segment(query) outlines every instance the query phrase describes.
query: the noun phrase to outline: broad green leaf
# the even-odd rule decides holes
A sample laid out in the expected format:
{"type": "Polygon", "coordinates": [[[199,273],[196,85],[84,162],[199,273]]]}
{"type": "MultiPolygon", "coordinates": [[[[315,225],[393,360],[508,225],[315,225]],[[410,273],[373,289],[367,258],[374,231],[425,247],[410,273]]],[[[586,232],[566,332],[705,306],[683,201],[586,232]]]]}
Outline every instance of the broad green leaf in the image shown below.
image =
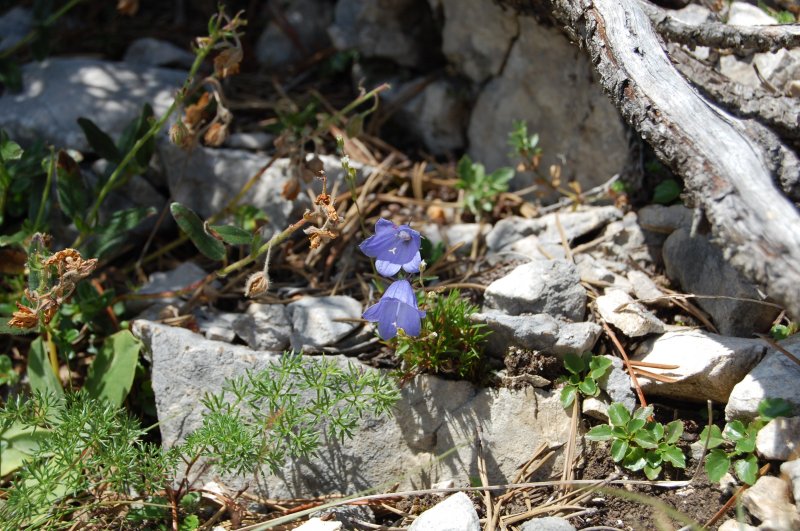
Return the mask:
{"type": "Polygon", "coordinates": [[[682,421],[676,420],[671,422],[666,425],[665,442],[669,444],[673,444],[677,442],[680,438],[683,432],[684,428],[682,421]]]}
{"type": "Polygon", "coordinates": [[[758,474],[758,463],[756,458],[754,455],[750,455],[744,458],[734,461],[733,466],[737,477],[741,480],[749,485],[753,485],[756,482],[758,474]]]}
{"type": "Polygon", "coordinates": [[[117,147],[111,138],[104,132],[97,127],[91,120],[81,117],[77,121],[83,132],[90,146],[97,155],[111,162],[118,163],[121,161],[122,157],[117,147]]]}
{"type": "Polygon", "coordinates": [[[662,458],[660,454],[656,451],[645,451],[645,459],[647,462],[648,466],[655,467],[660,466],[662,462],[662,458]]]}
{"type": "Polygon", "coordinates": [[[757,429],[752,428],[748,428],[745,433],[745,436],[737,441],[736,440],[735,448],[737,452],[744,453],[750,453],[754,451],[756,446],[757,429]]]}
{"type": "Polygon", "coordinates": [[[612,360],[603,356],[592,356],[591,360],[589,364],[590,372],[590,376],[596,380],[598,380],[604,376],[608,369],[612,364],[612,360]]]}
{"type": "Polygon", "coordinates": [[[56,174],[58,200],[61,207],[62,212],[71,219],[76,220],[83,220],[85,214],[88,207],[89,193],[78,165],[64,150],[60,150],[57,155],[56,174]]]}
{"type": "Polygon", "coordinates": [[[661,441],[664,436],[664,427],[661,423],[655,422],[651,422],[653,423],[648,423],[644,428],[651,433],[656,441],[661,441]]]}
{"type": "Polygon", "coordinates": [[[706,426],[701,433],[700,438],[700,443],[706,444],[706,440],[708,439],[708,443],[707,446],[709,449],[717,447],[725,442],[719,427],[715,425],[711,425],[709,432],[709,426],[706,426]]]}
{"type": "Polygon", "coordinates": [[[615,439],[611,445],[611,456],[614,461],[617,462],[621,461],[625,456],[628,450],[629,446],[628,442],[623,439],[615,439]]]}
{"type": "Polygon", "coordinates": [[[640,430],[633,435],[633,441],[643,448],[648,449],[657,448],[658,445],[656,440],[650,432],[644,430],[640,430]]]}
{"type": "Polygon", "coordinates": [[[623,404],[614,402],[610,405],[608,410],[608,414],[611,425],[616,426],[625,426],[631,418],[630,414],[623,404]]]}
{"type": "Polygon", "coordinates": [[[507,188],[507,183],[513,178],[515,174],[515,169],[508,167],[501,167],[490,174],[489,179],[493,181],[495,185],[501,185],[497,187],[503,189],[503,191],[507,188]]]}
{"type": "Polygon", "coordinates": [[[580,356],[570,353],[565,356],[563,363],[565,368],[572,374],[579,375],[585,368],[583,360],[580,356]]]}
{"type": "Polygon", "coordinates": [[[645,457],[645,453],[644,449],[637,447],[631,447],[628,453],[622,462],[622,466],[633,471],[641,470],[647,463],[645,457]]]}
{"type": "Polygon", "coordinates": [[[633,417],[645,420],[649,419],[653,414],[654,409],[653,406],[647,406],[645,407],[640,407],[634,412],[633,417]]]}
{"type": "Polygon", "coordinates": [[[21,159],[24,150],[15,142],[7,138],[7,137],[3,132],[0,136],[0,163],[21,159]]]}
{"type": "Polygon", "coordinates": [[[724,434],[730,441],[736,442],[746,437],[746,427],[742,422],[738,420],[734,420],[726,425],[724,430],[724,434]]]}
{"type": "Polygon", "coordinates": [[[121,406],[132,386],[141,345],[139,341],[127,330],[122,330],[107,338],[89,369],[88,375],[84,387],[91,397],[98,399],[105,399],[110,403],[117,406],[121,406]]]}
{"type": "MultiPolygon", "coordinates": [[[[145,104],[139,116],[131,122],[128,125],[120,138],[118,145],[118,151],[123,155],[128,153],[133,147],[137,141],[145,135],[151,126],[151,122],[154,115],[152,107],[148,104],[145,104]]],[[[141,168],[146,168],[154,151],[155,145],[155,137],[153,136],[138,150],[135,156],[136,164],[141,168]]]]}
{"type": "Polygon", "coordinates": [[[30,458],[38,449],[41,443],[48,435],[49,431],[42,428],[24,427],[16,423],[13,424],[0,435],[0,476],[5,476],[15,471],[23,465],[24,460],[30,458]]]}
{"type": "Polygon", "coordinates": [[[473,164],[471,159],[468,155],[464,155],[459,161],[457,165],[457,174],[459,179],[455,186],[460,189],[464,189],[468,188],[468,184],[474,180],[473,173],[473,164]]]}
{"type": "Polygon", "coordinates": [[[730,460],[725,452],[719,449],[713,449],[707,454],[704,467],[710,481],[715,482],[719,482],[726,472],[727,473],[731,465],[730,460]]]}
{"type": "Polygon", "coordinates": [[[628,433],[632,434],[638,432],[642,428],[643,428],[646,423],[646,421],[642,419],[632,418],[626,425],[626,429],[628,433]]]}
{"type": "Polygon", "coordinates": [[[662,459],[670,464],[675,467],[680,468],[685,468],[686,465],[685,460],[685,456],[683,452],[678,447],[672,446],[661,453],[662,459]]]}
{"type": "Polygon", "coordinates": [[[211,225],[210,228],[212,232],[226,243],[233,245],[250,245],[254,239],[254,235],[252,233],[245,230],[234,225],[211,225]]]}
{"type": "Polygon", "coordinates": [[[173,202],[170,206],[171,213],[181,229],[184,231],[200,252],[204,255],[213,260],[220,261],[225,258],[225,248],[223,243],[206,233],[201,219],[192,210],[177,202],[173,202]]]}
{"type": "Polygon", "coordinates": [[[63,396],[63,390],[60,382],[53,370],[49,358],[44,342],[41,337],[37,337],[31,344],[29,348],[27,374],[32,392],[40,392],[43,394],[51,393],[58,397],[63,396]]]}
{"type": "Polygon", "coordinates": [[[580,383],[579,388],[581,392],[588,396],[594,396],[598,394],[599,390],[595,381],[595,380],[590,377],[588,377],[580,383]]]}
{"type": "Polygon", "coordinates": [[[572,405],[577,395],[577,388],[572,385],[566,385],[562,390],[560,396],[560,400],[562,407],[566,408],[572,405]]]}
{"type": "Polygon", "coordinates": [[[114,212],[106,223],[95,230],[96,239],[92,243],[87,254],[101,258],[105,257],[111,253],[120,245],[129,240],[129,232],[147,218],[157,213],[155,207],[139,207],[114,212]]]}
{"type": "Polygon", "coordinates": [[[645,465],[643,469],[646,476],[649,480],[654,481],[658,478],[662,470],[662,466],[653,467],[649,465],[645,465]]]}
{"type": "Polygon", "coordinates": [[[599,425],[589,430],[585,436],[585,438],[591,441],[605,441],[611,439],[613,435],[611,426],[607,425],[599,425]]]}
{"type": "Polygon", "coordinates": [[[791,404],[784,399],[778,398],[766,398],[761,401],[758,406],[759,415],[765,420],[771,420],[778,417],[790,417],[793,413],[793,408],[791,404]]]}
{"type": "Polygon", "coordinates": [[[675,179],[668,179],[663,181],[656,186],[654,191],[653,202],[661,204],[668,204],[678,199],[682,190],[680,185],[675,179]]]}

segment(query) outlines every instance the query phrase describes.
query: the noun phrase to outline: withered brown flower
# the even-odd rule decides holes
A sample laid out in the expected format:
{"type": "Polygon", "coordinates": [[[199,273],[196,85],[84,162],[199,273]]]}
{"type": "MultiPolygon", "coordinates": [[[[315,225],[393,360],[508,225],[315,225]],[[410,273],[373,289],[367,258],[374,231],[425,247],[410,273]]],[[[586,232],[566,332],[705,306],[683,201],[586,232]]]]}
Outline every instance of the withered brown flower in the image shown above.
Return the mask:
{"type": "Polygon", "coordinates": [[[8,322],[9,326],[22,329],[34,328],[38,323],[38,317],[35,311],[17,302],[16,305],[18,310],[13,313],[11,318],[8,322]]]}
{"type": "Polygon", "coordinates": [[[238,73],[240,68],[240,64],[243,58],[243,54],[242,50],[238,45],[224,50],[217,55],[214,60],[214,67],[216,75],[221,78],[224,78],[238,73]]]}
{"type": "Polygon", "coordinates": [[[251,275],[247,280],[245,284],[245,291],[244,293],[246,297],[250,298],[258,296],[266,292],[269,288],[269,280],[265,274],[261,271],[251,275]]]}

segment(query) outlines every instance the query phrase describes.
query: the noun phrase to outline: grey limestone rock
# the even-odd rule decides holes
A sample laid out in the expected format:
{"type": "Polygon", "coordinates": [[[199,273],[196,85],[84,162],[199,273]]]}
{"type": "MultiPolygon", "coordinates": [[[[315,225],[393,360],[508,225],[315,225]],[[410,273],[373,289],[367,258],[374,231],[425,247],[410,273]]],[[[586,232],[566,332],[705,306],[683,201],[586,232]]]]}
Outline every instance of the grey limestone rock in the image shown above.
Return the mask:
{"type": "MultiPolygon", "coordinates": [[[[401,489],[431,485],[443,480],[478,475],[474,432],[480,425],[486,443],[491,449],[492,459],[487,463],[490,482],[504,483],[513,478],[517,468],[540,442],[559,449],[569,434],[569,417],[560,405],[558,393],[529,388],[517,391],[506,389],[479,389],[466,382],[445,380],[429,376],[420,376],[401,389],[401,397],[391,417],[365,418],[356,429],[353,438],[342,443],[327,439],[318,456],[290,461],[275,476],[267,473],[263,481],[253,482],[251,477],[224,477],[219,480],[234,491],[250,482],[252,492],[263,496],[281,498],[329,493],[350,493],[385,484],[388,479],[399,482],[401,489]]],[[[248,369],[258,371],[278,359],[281,354],[207,340],[189,331],[139,320],[134,323],[133,330],[153,360],[153,384],[163,443],[167,448],[178,443],[201,425],[203,412],[200,400],[206,392],[218,392],[226,379],[241,375],[248,369]]],[[[557,450],[556,459],[541,470],[537,478],[545,478],[561,465],[561,450],[557,450]]],[[[377,370],[339,356],[327,356],[328,360],[339,364],[356,363],[365,371],[377,370]]]]}
{"type": "Polygon", "coordinates": [[[678,399],[702,402],[712,400],[718,403],[728,402],[734,388],[762,358],[767,350],[765,344],[762,340],[727,337],[696,330],[680,330],[666,333],[648,340],[636,352],[634,359],[651,363],[677,365],[677,369],[647,369],[653,372],[677,380],[673,383],[665,383],[638,376],[637,379],[646,395],[674,397],[678,399]]]}
{"type": "Polygon", "coordinates": [[[239,314],[232,324],[233,331],[251,348],[257,350],[266,350],[283,351],[289,347],[292,330],[285,306],[281,304],[260,304],[254,303],[249,306],[244,314],[239,314]]]}
{"type": "Polygon", "coordinates": [[[559,517],[543,517],[532,519],[524,523],[520,528],[521,531],[576,531],[576,528],[566,519],[559,517]]]}
{"type": "Polygon", "coordinates": [[[608,372],[597,382],[599,387],[609,396],[611,402],[617,402],[623,404],[629,412],[633,412],[636,408],[637,404],[637,400],[631,385],[631,379],[624,367],[623,361],[619,357],[605,355],[605,357],[611,360],[612,364],[608,372]]]}
{"type": "Polygon", "coordinates": [[[272,18],[260,35],[256,44],[255,54],[259,62],[265,67],[273,68],[286,66],[330,45],[330,40],[327,34],[327,28],[333,21],[333,4],[326,0],[291,0],[272,7],[280,11],[285,23],[289,25],[292,31],[292,38],[272,18]]]}
{"type": "Polygon", "coordinates": [[[477,513],[469,497],[464,492],[457,492],[418,516],[409,528],[409,531],[477,531],[481,529],[477,513]]]}
{"type": "Polygon", "coordinates": [[[800,456],[800,417],[779,417],[770,421],[758,432],[756,442],[756,448],[758,452],[764,459],[773,460],[786,461],[800,456]]]}
{"type": "MultiPolygon", "coordinates": [[[[483,162],[489,171],[508,164],[507,138],[515,120],[527,121],[529,133],[539,133],[543,152],[542,167],[546,168],[553,164],[562,164],[562,180],[576,180],[586,189],[602,184],[621,171],[628,157],[628,146],[625,130],[618,113],[601,89],[592,79],[593,73],[588,57],[569,42],[559,30],[539,25],[533,18],[519,17],[519,35],[512,45],[502,73],[485,84],[474,106],[469,127],[469,152],[473,159],[483,162]],[[576,109],[582,109],[577,116],[576,109]]],[[[512,180],[511,187],[518,189],[533,184],[533,176],[521,172],[512,180]]]]}
{"type": "MultiPolygon", "coordinates": [[[[748,420],[758,416],[758,405],[764,398],[782,398],[794,407],[793,415],[800,415],[800,388],[797,384],[800,379],[800,366],[790,360],[782,353],[770,348],[762,360],[735,386],[731,392],[725,412],[727,420],[739,419],[748,420]]],[[[800,336],[795,335],[779,343],[782,347],[790,352],[796,357],[800,357],[800,336]]]]}
{"type": "Polygon", "coordinates": [[[360,302],[347,296],[312,297],[308,296],[291,303],[285,308],[292,323],[292,334],[290,339],[292,350],[298,352],[303,351],[307,353],[320,352],[322,347],[333,345],[357,329],[359,323],[345,321],[361,319],[362,307],[360,302]]]}
{"type": "Polygon", "coordinates": [[[781,530],[800,529],[800,516],[789,500],[787,483],[781,478],[766,475],[759,478],[754,485],[743,492],[742,501],[749,513],[761,521],[760,529],[777,531],[781,530]]]}
{"type": "Polygon", "coordinates": [[[30,32],[33,22],[33,13],[29,8],[17,6],[4,13],[0,18],[0,51],[7,50],[21,41],[30,32]]]}
{"type": "Polygon", "coordinates": [[[60,147],[87,151],[89,146],[77,122],[78,117],[88,117],[113,138],[119,138],[127,124],[140,114],[144,103],[151,103],[156,115],[162,114],[172,103],[175,91],[183,84],[186,73],[181,71],[79,58],[51,58],[41,62],[27,64],[22,67],[23,91],[17,94],[6,92],[0,99],[0,126],[16,141],[27,143],[40,139],[60,147]]]}
{"type": "Polygon", "coordinates": [[[580,278],[574,265],[564,260],[540,260],[518,266],[506,276],[491,283],[485,291],[485,307],[500,310],[511,315],[518,315],[524,313],[544,313],[556,317],[562,317],[575,321],[582,321],[586,310],[586,291],[580,284],[580,278]]]}
{"type": "Polygon", "coordinates": [[[420,92],[405,103],[397,114],[396,119],[402,126],[421,140],[433,155],[442,155],[463,149],[465,145],[465,129],[468,118],[468,102],[466,98],[466,90],[450,80],[442,79],[432,81],[422,78],[410,82],[400,87],[396,93],[401,94],[407,89],[416,90],[414,86],[421,83],[424,87],[420,92]]]}
{"type": "Polygon", "coordinates": [[[758,290],[725,261],[721,251],[704,236],[692,237],[686,229],[678,229],[667,238],[663,248],[663,256],[667,274],[687,292],[712,297],[696,299],[696,303],[711,315],[715,325],[722,335],[748,337],[755,333],[766,332],[779,311],[777,308],[739,299],[749,299],[762,300],[758,290]],[[712,298],[721,296],[730,298],[712,298]]]}
{"type": "Polygon", "coordinates": [[[796,458],[791,461],[784,462],[780,468],[781,474],[786,477],[791,485],[792,496],[800,513],[800,458],[796,458]]]}
{"type": "Polygon", "coordinates": [[[128,64],[134,64],[153,67],[178,67],[190,70],[196,56],[187,49],[181,48],[167,41],[162,40],[149,37],[145,37],[136,40],[130,44],[125,53],[124,62],[128,64]]]}
{"type": "Polygon", "coordinates": [[[606,289],[605,294],[595,299],[598,311],[604,320],[618,328],[624,334],[629,337],[639,337],[653,333],[662,333],[665,329],[664,324],[651,312],[638,303],[634,301],[632,297],[620,289],[606,289]]]}
{"type": "Polygon", "coordinates": [[[640,209],[637,213],[638,221],[641,227],[646,230],[652,232],[665,234],[669,234],[681,228],[688,230],[691,228],[693,215],[691,210],[681,204],[669,205],[671,206],[657,205],[648,205],[640,209]]]}
{"type": "Polygon", "coordinates": [[[519,32],[519,24],[515,15],[509,10],[504,9],[497,4],[480,0],[441,0],[444,22],[442,33],[442,49],[449,62],[473,81],[479,83],[499,74],[513,42],[519,32]]]}

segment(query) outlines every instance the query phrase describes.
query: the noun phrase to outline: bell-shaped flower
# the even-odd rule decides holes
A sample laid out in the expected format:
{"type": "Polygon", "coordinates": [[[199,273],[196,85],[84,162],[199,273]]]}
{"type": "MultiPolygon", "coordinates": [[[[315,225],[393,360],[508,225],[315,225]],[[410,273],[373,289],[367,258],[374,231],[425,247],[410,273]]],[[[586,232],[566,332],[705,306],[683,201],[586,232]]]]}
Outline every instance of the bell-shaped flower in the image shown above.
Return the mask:
{"type": "Polygon", "coordinates": [[[374,235],[366,239],[359,247],[366,256],[376,258],[376,269],[382,276],[391,277],[398,273],[401,268],[408,273],[418,273],[421,261],[420,251],[421,239],[420,233],[412,229],[407,225],[396,225],[388,220],[382,218],[377,221],[374,235]]]}
{"type": "Polygon", "coordinates": [[[371,322],[377,322],[380,336],[385,340],[391,339],[397,335],[398,329],[402,329],[408,336],[418,336],[421,330],[421,320],[427,313],[418,309],[416,297],[410,283],[406,280],[398,280],[391,284],[377,304],[370,307],[363,313],[363,318],[371,322]]]}

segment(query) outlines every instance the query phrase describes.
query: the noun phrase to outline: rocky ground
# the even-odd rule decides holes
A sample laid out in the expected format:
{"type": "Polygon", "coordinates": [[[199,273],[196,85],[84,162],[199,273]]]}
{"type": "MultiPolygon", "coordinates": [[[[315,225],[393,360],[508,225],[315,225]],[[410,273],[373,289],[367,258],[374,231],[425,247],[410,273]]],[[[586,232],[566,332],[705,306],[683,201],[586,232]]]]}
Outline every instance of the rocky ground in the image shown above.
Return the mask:
{"type": "MultiPolygon", "coordinates": [[[[169,216],[143,224],[104,262],[104,282],[121,292],[132,331],[143,343],[162,444],[167,447],[182,441],[203,422],[202,397],[245,371],[264,368],[288,349],[377,372],[399,367],[398,359],[361,314],[375,299],[369,262],[357,249],[379,216],[410,225],[446,252],[429,266],[429,290],[459,289],[480,309],[470,318],[492,332],[484,346],[486,377],[477,384],[446,375],[419,374],[404,385],[392,417],[365,418],[350,441],[330,440],[316,457],[288,461],[278,473],[256,477],[203,475],[197,484],[231,494],[245,492],[250,508],[278,507],[293,500],[359,493],[373,488],[386,499],[316,513],[301,529],[489,529],[492,521],[503,529],[678,529],[682,524],[658,504],[666,504],[707,528],[744,529],[800,529],[800,361],[800,335],[774,342],[769,329],[791,318],[727,263],[693,210],[678,198],[656,205],[651,187],[669,171],[633,160],[628,130],[593,79],[588,59],[557,30],[485,0],[447,0],[379,2],[295,0],[251,14],[242,73],[220,87],[235,118],[224,144],[183,150],[160,133],[150,167],[110,194],[100,215],[140,205],[162,211],[175,200],[205,219],[218,213],[246,186],[242,202],[264,212],[261,228],[266,239],[298,220],[320,191],[318,181],[299,181],[297,169],[317,155],[344,223],[338,238],[312,250],[304,237],[290,239],[273,256],[269,291],[252,301],[243,296],[244,277],[207,280],[219,266],[187,245],[168,248],[179,236],[169,216]],[[606,444],[584,440],[588,428],[608,421],[612,401],[632,411],[645,399],[661,422],[682,419],[685,430],[678,444],[688,456],[686,470],[671,468],[656,482],[613,464],[606,444]],[[392,84],[358,138],[348,139],[344,147],[357,171],[356,192],[350,191],[332,139],[343,131],[333,126],[308,154],[279,152],[284,107],[297,114],[320,78],[317,106],[341,108],[355,85],[392,84]],[[521,170],[481,220],[463,207],[464,192],[455,189],[455,159],[465,151],[492,170],[509,164],[507,137],[513,119],[526,121],[541,136],[539,168],[575,184],[570,195],[541,184],[541,175],[521,170]],[[769,469],[747,490],[733,475],[711,484],[702,471],[700,433],[706,424],[754,419],[764,398],[787,400],[793,413],[770,422],[759,432],[756,456],[769,469]],[[580,400],[581,410],[564,408],[559,398],[564,357],[586,352],[613,359],[597,397],[580,400]],[[575,479],[574,487],[531,483],[575,479]],[[487,501],[480,485],[501,485],[487,501]],[[725,503],[738,493],[745,511],[725,503]],[[335,58],[350,61],[335,74],[335,58]],[[611,186],[624,177],[626,192],[611,186]],[[300,194],[285,191],[300,182],[300,194]]],[[[81,48],[72,25],[60,35],[75,51],[21,64],[21,91],[6,90],[0,98],[0,127],[22,145],[41,141],[83,153],[81,168],[100,179],[107,163],[92,150],[76,120],[87,115],[114,139],[148,102],[157,116],[167,110],[193,59],[186,42],[165,30],[178,23],[145,2],[131,20],[143,37],[105,52],[81,48]]],[[[786,94],[797,98],[800,58],[796,49],[738,57],[696,47],[692,52],[739,85],[760,85],[761,77],[786,94]]],[[[743,25],[774,24],[775,19],[749,4],[733,2],[727,22],[743,25]]],[[[31,11],[23,6],[0,17],[4,47],[30,23],[31,11]]],[[[720,15],[697,3],[674,13],[689,24],[720,15]]],[[[76,228],[53,221],[54,248],[74,240],[76,228]]],[[[113,16],[93,7],[84,13],[103,21],[113,16]]],[[[199,18],[192,7],[173,16],[199,18]]],[[[646,146],[636,145],[642,160],[649,160],[646,146]]]]}

